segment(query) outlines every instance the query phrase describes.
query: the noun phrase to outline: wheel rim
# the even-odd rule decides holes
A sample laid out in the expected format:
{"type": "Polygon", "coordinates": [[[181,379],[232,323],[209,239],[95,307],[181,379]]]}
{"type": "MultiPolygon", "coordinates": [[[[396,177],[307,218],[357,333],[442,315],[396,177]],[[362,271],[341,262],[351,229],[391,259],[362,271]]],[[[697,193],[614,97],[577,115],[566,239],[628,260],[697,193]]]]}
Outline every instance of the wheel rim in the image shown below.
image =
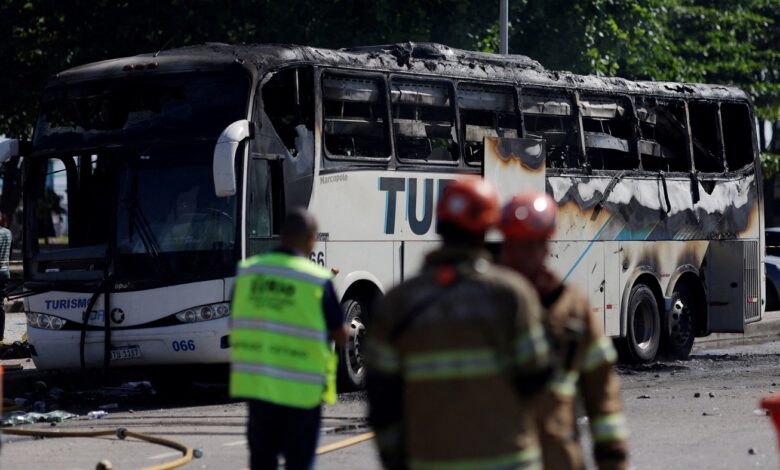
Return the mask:
{"type": "Polygon", "coordinates": [[[683,298],[679,298],[673,305],[670,317],[670,321],[671,337],[674,342],[680,345],[686,344],[691,339],[691,320],[690,309],[687,302],[683,298]]]}
{"type": "Polygon", "coordinates": [[[644,302],[639,305],[633,319],[633,331],[634,339],[638,349],[645,351],[649,350],[651,348],[653,341],[655,324],[654,326],[653,310],[644,302]]]}
{"type": "Polygon", "coordinates": [[[360,306],[355,303],[350,310],[348,316],[352,316],[348,338],[347,351],[347,365],[351,374],[357,378],[362,377],[364,369],[363,361],[361,353],[361,345],[363,337],[365,333],[365,327],[362,321],[362,311],[360,306]]]}

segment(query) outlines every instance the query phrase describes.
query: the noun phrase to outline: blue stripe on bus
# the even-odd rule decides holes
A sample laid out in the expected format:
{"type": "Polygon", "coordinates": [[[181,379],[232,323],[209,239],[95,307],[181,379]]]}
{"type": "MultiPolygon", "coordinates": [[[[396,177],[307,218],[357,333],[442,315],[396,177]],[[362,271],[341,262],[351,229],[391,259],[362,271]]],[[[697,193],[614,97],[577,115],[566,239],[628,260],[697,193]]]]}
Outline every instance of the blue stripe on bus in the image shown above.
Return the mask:
{"type": "Polygon", "coordinates": [[[629,228],[625,227],[619,232],[615,239],[617,241],[641,240],[645,240],[653,230],[654,226],[650,226],[639,230],[630,230],[629,228]]]}
{"type": "Polygon", "coordinates": [[[599,230],[593,239],[589,243],[588,245],[569,270],[563,278],[561,282],[565,282],[568,278],[577,267],[585,256],[589,251],[593,245],[599,238],[613,218],[612,214],[599,230]]]}

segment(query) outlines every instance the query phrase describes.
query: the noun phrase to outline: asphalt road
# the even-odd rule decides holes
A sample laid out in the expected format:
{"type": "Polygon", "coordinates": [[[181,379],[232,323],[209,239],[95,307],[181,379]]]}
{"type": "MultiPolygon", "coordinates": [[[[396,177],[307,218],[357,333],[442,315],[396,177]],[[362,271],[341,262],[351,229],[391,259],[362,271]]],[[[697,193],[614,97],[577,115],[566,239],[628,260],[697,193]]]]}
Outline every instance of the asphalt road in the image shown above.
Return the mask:
{"type": "MultiPolygon", "coordinates": [[[[780,340],[773,340],[762,344],[737,346],[719,349],[698,346],[690,361],[658,363],[641,367],[619,367],[631,436],[630,446],[633,469],[674,468],[728,469],[743,468],[778,469],[777,439],[769,418],[757,409],[760,398],[780,388],[780,340]]],[[[243,404],[227,402],[218,388],[199,394],[191,387],[176,388],[175,381],[164,385],[158,394],[140,401],[122,402],[103,419],[91,421],[85,417],[66,421],[52,428],[48,425],[31,425],[26,428],[73,430],[113,429],[119,426],[176,440],[204,451],[204,456],[184,468],[217,468],[221,470],[246,468],[248,455],[244,433],[246,411],[243,404]]],[[[115,438],[74,438],[37,440],[27,437],[5,436],[0,461],[1,469],[31,469],[40,468],[93,469],[100,459],[109,459],[116,468],[142,468],[177,458],[179,454],[165,447],[131,440],[121,441],[115,438]]],[[[363,394],[341,394],[339,403],[325,408],[321,446],[341,441],[368,432],[364,420],[366,408],[363,394]]],[[[379,468],[372,440],[320,456],[317,467],[323,469],[370,469],[379,468]]],[[[98,397],[87,403],[76,404],[71,410],[83,414],[109,400],[98,397]]],[[[587,433],[584,423],[580,428],[587,433]]],[[[199,390],[210,389],[201,385],[199,390]]]]}

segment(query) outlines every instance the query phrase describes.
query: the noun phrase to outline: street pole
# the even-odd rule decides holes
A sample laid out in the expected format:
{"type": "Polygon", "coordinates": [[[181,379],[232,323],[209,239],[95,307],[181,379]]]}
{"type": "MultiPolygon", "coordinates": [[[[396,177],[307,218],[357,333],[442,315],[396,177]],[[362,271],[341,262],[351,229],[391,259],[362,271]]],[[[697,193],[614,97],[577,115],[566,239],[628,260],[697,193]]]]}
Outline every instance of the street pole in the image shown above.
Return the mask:
{"type": "Polygon", "coordinates": [[[499,50],[500,54],[508,54],[508,0],[500,0],[500,46],[499,50]]]}

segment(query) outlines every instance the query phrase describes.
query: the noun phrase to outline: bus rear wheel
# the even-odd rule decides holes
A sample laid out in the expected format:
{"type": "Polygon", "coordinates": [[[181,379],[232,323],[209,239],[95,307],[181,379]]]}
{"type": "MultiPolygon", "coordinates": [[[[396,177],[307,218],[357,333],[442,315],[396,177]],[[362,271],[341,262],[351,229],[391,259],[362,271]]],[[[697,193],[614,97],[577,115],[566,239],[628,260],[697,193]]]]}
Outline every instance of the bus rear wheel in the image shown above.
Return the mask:
{"type": "Polygon", "coordinates": [[[365,371],[362,348],[365,335],[365,323],[367,310],[363,301],[358,298],[347,298],[342,303],[342,308],[345,313],[345,320],[348,330],[347,343],[339,349],[339,384],[342,391],[362,390],[365,384],[365,371]]]}
{"type": "Polygon", "coordinates": [[[675,288],[672,298],[672,306],[667,316],[664,332],[664,354],[672,359],[688,359],[695,339],[695,317],[701,307],[696,297],[690,288],[684,284],[675,288]]]}
{"type": "Polygon", "coordinates": [[[622,349],[626,360],[635,363],[648,363],[655,359],[660,343],[660,318],[657,300],[652,290],[644,284],[638,284],[632,288],[629,300],[629,307],[627,311],[627,334],[623,340],[622,349]]]}

